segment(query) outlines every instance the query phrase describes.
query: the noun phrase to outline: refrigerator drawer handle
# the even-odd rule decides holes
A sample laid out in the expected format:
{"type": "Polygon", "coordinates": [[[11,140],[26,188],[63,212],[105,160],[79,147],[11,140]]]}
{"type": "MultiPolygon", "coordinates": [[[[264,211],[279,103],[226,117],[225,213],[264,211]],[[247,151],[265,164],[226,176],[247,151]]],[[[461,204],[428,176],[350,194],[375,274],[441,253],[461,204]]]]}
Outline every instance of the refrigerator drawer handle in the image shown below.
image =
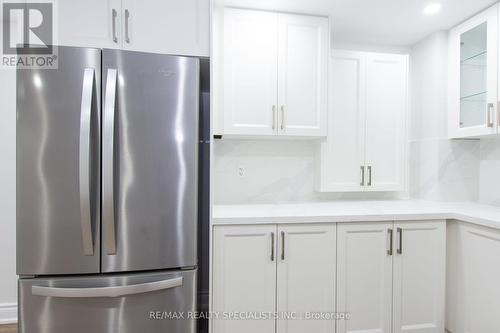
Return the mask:
{"type": "Polygon", "coordinates": [[[79,152],[79,177],[80,211],[80,220],[82,232],[83,248],[84,255],[89,256],[94,256],[91,216],[90,193],[91,183],[90,178],[91,156],[90,144],[93,94],[94,89],[95,73],[94,69],[90,68],[86,68],[84,72],[81,105],[80,125],[79,152]]]}
{"type": "Polygon", "coordinates": [[[32,294],[36,296],[67,298],[112,298],[140,294],[157,291],[170,289],[183,286],[183,278],[181,277],[172,279],[159,281],[141,284],[122,286],[109,287],[87,288],[60,288],[41,286],[32,286],[32,294]]]}
{"type": "Polygon", "coordinates": [[[102,157],[103,170],[102,189],[103,194],[102,203],[102,218],[104,229],[104,241],[106,248],[107,255],[116,255],[117,251],[116,246],[114,203],[114,145],[115,109],[117,77],[117,69],[108,69],[107,74],[106,88],[104,106],[104,122],[103,126],[102,157]]]}

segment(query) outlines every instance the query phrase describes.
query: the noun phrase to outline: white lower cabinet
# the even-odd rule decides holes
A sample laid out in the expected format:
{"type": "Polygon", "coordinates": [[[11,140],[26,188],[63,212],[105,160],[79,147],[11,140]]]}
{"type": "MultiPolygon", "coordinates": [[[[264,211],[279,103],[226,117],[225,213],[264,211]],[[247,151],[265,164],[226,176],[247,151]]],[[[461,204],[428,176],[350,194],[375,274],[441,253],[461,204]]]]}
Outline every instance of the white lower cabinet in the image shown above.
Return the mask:
{"type": "Polygon", "coordinates": [[[213,320],[213,333],[275,333],[275,319],[261,320],[245,320],[224,318],[224,314],[265,312],[274,313],[276,306],[276,248],[275,243],[276,226],[238,226],[216,227],[214,235],[213,286],[213,311],[220,314],[220,318],[213,320]]]}
{"type": "Polygon", "coordinates": [[[500,286],[499,282],[500,270],[499,260],[500,256],[500,231],[459,222],[452,222],[450,228],[452,232],[448,234],[452,240],[454,252],[448,258],[448,266],[451,270],[447,282],[447,299],[452,306],[447,311],[447,329],[453,333],[500,333],[500,286]]]}
{"type": "Polygon", "coordinates": [[[345,223],[338,226],[337,307],[338,313],[349,313],[350,317],[348,320],[338,320],[337,325],[337,333],[358,332],[369,333],[391,333],[392,278],[392,257],[387,252],[390,248],[389,241],[390,237],[388,233],[392,228],[392,223],[345,223]]]}
{"type": "Polygon", "coordinates": [[[357,332],[370,333],[402,332],[425,333],[442,333],[444,329],[444,301],[446,238],[446,225],[444,221],[422,222],[413,222],[400,223],[358,223],[338,224],[337,309],[338,313],[349,313],[350,319],[337,322],[337,333],[357,332]]]}
{"type": "Polygon", "coordinates": [[[395,251],[393,259],[393,333],[444,333],[445,295],[446,256],[446,224],[443,220],[439,222],[407,222],[394,224],[395,238],[395,251]]]}
{"type": "MultiPolygon", "coordinates": [[[[325,224],[214,226],[213,289],[213,309],[220,317],[213,320],[212,333],[394,333],[444,333],[444,323],[446,228],[446,221],[412,221],[403,223],[379,222],[325,224]],[[260,320],[240,318],[226,318],[227,314],[245,316],[250,313],[259,315],[263,313],[278,314],[260,320]],[[346,314],[348,318],[335,320],[334,315],[346,314]]],[[[471,282],[480,284],[495,277],[493,270],[500,270],[490,266],[487,276],[478,273],[478,268],[466,275],[471,282]]],[[[473,333],[487,333],[500,331],[476,329],[462,332],[473,333]]],[[[475,294],[483,300],[493,297],[487,294],[475,294]]],[[[481,260],[477,260],[476,266],[488,267],[481,260]]],[[[496,250],[500,257],[500,235],[496,250]]],[[[482,314],[482,319],[490,314],[482,314]]]]}
{"type": "Polygon", "coordinates": [[[277,279],[277,308],[278,314],[295,314],[299,317],[289,321],[281,316],[277,323],[277,333],[302,333],[306,332],[323,333],[333,333],[335,329],[335,321],[327,316],[320,319],[316,316],[323,315],[333,315],[335,311],[335,289],[336,229],[334,224],[330,225],[297,225],[279,226],[279,245],[277,279]]]}
{"type": "Polygon", "coordinates": [[[322,225],[264,226],[217,226],[214,230],[213,293],[213,311],[221,315],[220,319],[213,319],[213,333],[272,333],[276,332],[299,333],[303,332],[330,333],[334,332],[334,320],[309,320],[300,316],[335,312],[335,260],[336,242],[335,223],[322,225]],[[290,319],[268,320],[227,320],[222,314],[240,313],[246,315],[250,313],[265,313],[291,315],[290,319]]]}

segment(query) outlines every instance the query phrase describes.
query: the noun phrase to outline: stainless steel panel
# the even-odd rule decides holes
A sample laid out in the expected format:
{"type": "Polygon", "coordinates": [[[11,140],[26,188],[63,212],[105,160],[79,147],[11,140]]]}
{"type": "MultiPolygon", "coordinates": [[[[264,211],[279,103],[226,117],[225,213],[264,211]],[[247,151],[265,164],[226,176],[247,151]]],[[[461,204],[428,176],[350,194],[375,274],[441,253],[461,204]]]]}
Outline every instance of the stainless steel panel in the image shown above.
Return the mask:
{"type": "Polygon", "coordinates": [[[188,313],[196,310],[196,270],[190,271],[163,272],[144,274],[112,275],[46,279],[19,279],[19,296],[20,306],[19,315],[19,333],[90,333],[136,333],[140,332],[155,333],[172,332],[195,333],[196,324],[193,319],[188,318],[188,313]],[[83,293],[90,290],[112,290],[132,288],[143,285],[153,285],[167,281],[178,281],[182,279],[182,285],[164,289],[147,291],[124,296],[110,297],[89,297],[85,298],[55,297],[34,295],[32,291],[41,288],[81,289],[83,293]],[[182,313],[185,319],[162,319],[151,312],[172,313],[182,313]]]}
{"type": "Polygon", "coordinates": [[[117,73],[116,69],[108,69],[106,79],[106,92],[104,108],[104,120],[102,141],[103,163],[102,175],[104,181],[102,185],[102,219],[106,224],[106,237],[104,241],[107,254],[116,254],[116,238],[114,206],[114,180],[115,168],[114,159],[115,135],[114,131],[115,125],[116,93],[117,77],[117,73]]]}
{"type": "Polygon", "coordinates": [[[99,176],[100,94],[101,50],[90,49],[59,47],[59,68],[48,70],[32,70],[20,69],[17,73],[17,274],[24,275],[74,274],[99,272],[100,249],[99,218],[99,176]],[[87,131],[86,124],[81,124],[81,112],[86,106],[88,92],[84,88],[84,75],[87,68],[95,71],[93,86],[90,120],[90,132],[84,134],[80,143],[81,130],[87,131]],[[89,228],[86,213],[90,214],[94,256],[90,256],[90,248],[85,249],[83,239],[89,240],[88,235],[82,234],[89,228]],[[80,184],[80,171],[89,173],[89,183],[80,184]],[[80,205],[86,202],[87,189],[89,198],[89,211],[80,205]],[[87,152],[91,156],[85,157],[87,152]]]}
{"type": "MultiPolygon", "coordinates": [[[[102,272],[134,271],[196,266],[197,206],[197,186],[199,71],[199,60],[195,58],[180,57],[113,50],[103,50],[103,74],[105,83],[110,70],[116,70],[118,75],[113,133],[113,182],[106,178],[107,174],[103,174],[103,184],[113,183],[113,210],[116,239],[116,254],[102,253],[102,272]]],[[[103,239],[110,239],[111,222],[106,219],[111,215],[103,211],[103,239]]],[[[107,170],[110,162],[107,149],[103,154],[103,170],[107,170]]],[[[102,105],[107,105],[106,97],[102,105]]],[[[103,96],[108,96],[107,90],[103,96]]]]}

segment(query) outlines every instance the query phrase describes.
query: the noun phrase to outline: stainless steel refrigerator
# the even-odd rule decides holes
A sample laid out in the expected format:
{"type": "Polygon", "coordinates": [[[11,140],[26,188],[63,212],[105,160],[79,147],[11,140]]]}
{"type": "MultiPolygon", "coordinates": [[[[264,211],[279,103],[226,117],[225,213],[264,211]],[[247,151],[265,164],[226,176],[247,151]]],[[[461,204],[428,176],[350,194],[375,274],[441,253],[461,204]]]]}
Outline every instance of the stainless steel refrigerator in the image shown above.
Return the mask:
{"type": "Polygon", "coordinates": [[[58,69],[17,69],[17,272],[19,276],[19,327],[21,333],[139,333],[194,333],[197,323],[187,315],[196,310],[198,163],[199,60],[194,58],[102,49],[58,47],[58,69]]]}

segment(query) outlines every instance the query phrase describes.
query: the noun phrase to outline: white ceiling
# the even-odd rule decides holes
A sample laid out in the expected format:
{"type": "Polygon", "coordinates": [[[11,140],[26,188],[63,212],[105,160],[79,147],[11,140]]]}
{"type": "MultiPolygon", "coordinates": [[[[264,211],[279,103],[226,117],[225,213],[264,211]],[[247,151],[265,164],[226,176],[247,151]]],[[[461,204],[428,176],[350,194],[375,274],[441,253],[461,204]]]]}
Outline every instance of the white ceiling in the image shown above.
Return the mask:
{"type": "Polygon", "coordinates": [[[214,0],[216,5],[292,12],[321,15],[328,15],[332,18],[333,39],[336,43],[345,44],[358,44],[400,46],[410,46],[432,33],[439,30],[448,29],[498,1],[496,0],[214,0]],[[439,2],[443,5],[441,12],[435,16],[427,17],[422,14],[424,7],[432,2],[439,2]]]}

